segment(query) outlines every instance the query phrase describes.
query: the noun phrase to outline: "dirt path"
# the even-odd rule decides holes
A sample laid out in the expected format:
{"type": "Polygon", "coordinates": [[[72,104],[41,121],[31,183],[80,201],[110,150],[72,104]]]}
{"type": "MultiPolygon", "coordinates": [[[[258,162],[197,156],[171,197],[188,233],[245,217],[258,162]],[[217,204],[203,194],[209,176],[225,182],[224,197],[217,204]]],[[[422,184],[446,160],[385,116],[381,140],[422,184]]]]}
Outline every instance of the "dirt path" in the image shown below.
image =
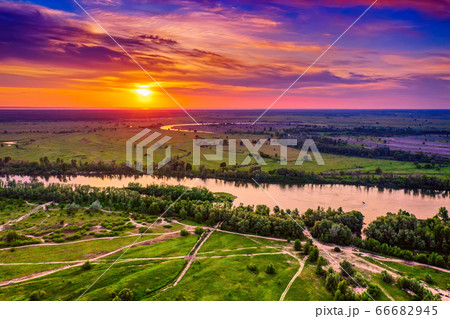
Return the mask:
{"type": "Polygon", "coordinates": [[[294,258],[299,262],[299,268],[295,275],[292,278],[286,287],[281,296],[279,300],[279,301],[283,301],[287,293],[295,280],[301,273],[304,267],[307,256],[304,257],[303,260],[302,260],[292,253],[287,253],[290,255],[294,258]]]}
{"type": "Polygon", "coordinates": [[[0,231],[2,231],[4,230],[6,226],[10,226],[21,221],[26,218],[37,212],[42,208],[44,210],[46,210],[46,206],[53,204],[53,201],[52,201],[44,204],[35,206],[31,211],[24,215],[14,220],[11,220],[6,223],[7,224],[1,225],[0,226],[0,231]]]}
{"type": "MultiPolygon", "coordinates": [[[[141,236],[141,234],[130,234],[130,235],[107,237],[93,238],[85,239],[77,241],[58,243],[48,243],[38,244],[19,246],[14,247],[15,249],[28,248],[26,247],[48,246],[52,246],[67,245],[86,242],[97,240],[110,240],[119,238],[123,238],[141,236]]],[[[180,229],[179,231],[160,233],[147,233],[145,236],[155,235],[160,236],[158,235],[175,234],[180,233],[180,229]]],[[[12,248],[9,247],[5,248],[1,248],[0,251],[5,250],[9,250],[12,248]]]]}
{"type": "MultiPolygon", "coordinates": [[[[69,263],[74,263],[76,264],[64,266],[59,268],[49,270],[28,275],[12,280],[0,282],[0,287],[22,282],[41,277],[61,271],[70,268],[81,266],[84,262],[89,261],[96,261],[108,257],[117,253],[129,247],[133,247],[138,246],[152,244],[160,241],[179,236],[179,234],[170,233],[166,233],[165,235],[135,243],[129,245],[123,246],[113,251],[84,260],[70,261],[66,261],[69,263]]],[[[55,262],[42,262],[41,264],[52,264],[57,263],[55,262]]],[[[14,265],[12,263],[4,265],[14,265]]],[[[64,262],[57,262],[58,263],[66,263],[64,262]]]]}
{"type": "Polygon", "coordinates": [[[196,258],[198,252],[201,248],[203,245],[212,234],[220,225],[222,223],[218,223],[212,230],[209,230],[208,234],[205,236],[203,240],[200,238],[201,242],[197,245],[197,242],[196,244],[187,257],[189,259],[188,263],[176,280],[172,285],[166,287],[161,291],[165,291],[170,288],[174,287],[180,282],[187,272],[196,258]]]}

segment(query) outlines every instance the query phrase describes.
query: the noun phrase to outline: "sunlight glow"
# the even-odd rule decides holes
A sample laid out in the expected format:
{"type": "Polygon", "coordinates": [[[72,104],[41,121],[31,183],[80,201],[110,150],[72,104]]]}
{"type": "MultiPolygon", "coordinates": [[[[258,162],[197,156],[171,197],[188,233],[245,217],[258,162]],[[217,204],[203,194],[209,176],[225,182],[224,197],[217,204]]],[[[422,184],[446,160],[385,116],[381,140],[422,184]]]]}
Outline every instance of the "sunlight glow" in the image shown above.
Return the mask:
{"type": "Polygon", "coordinates": [[[141,95],[145,97],[151,94],[152,92],[150,90],[141,88],[142,89],[136,89],[136,92],[141,95]]]}

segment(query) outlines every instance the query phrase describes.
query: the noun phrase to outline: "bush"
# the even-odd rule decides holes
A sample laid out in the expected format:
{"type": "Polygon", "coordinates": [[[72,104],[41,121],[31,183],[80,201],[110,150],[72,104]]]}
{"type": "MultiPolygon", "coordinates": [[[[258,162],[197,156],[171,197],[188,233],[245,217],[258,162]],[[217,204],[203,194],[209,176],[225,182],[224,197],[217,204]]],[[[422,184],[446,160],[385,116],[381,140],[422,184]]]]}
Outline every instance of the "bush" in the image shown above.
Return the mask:
{"type": "Polygon", "coordinates": [[[172,228],[172,225],[163,225],[164,228],[172,228]]]}
{"type": "Polygon", "coordinates": [[[90,270],[92,267],[92,263],[91,265],[90,261],[87,261],[82,265],[82,269],[85,270],[90,270]]]}
{"type": "Polygon", "coordinates": [[[300,240],[298,238],[296,241],[295,239],[294,245],[294,249],[297,251],[301,251],[302,249],[302,245],[300,240]]]}
{"type": "Polygon", "coordinates": [[[196,233],[194,234],[201,235],[204,231],[204,229],[200,227],[196,227],[194,232],[196,233]]]}
{"type": "Polygon", "coordinates": [[[268,274],[275,274],[276,272],[274,265],[271,263],[266,267],[265,272],[268,274]]]}
{"type": "Polygon", "coordinates": [[[319,252],[317,246],[314,246],[310,249],[309,254],[308,261],[312,262],[316,262],[317,261],[319,256],[319,252]]]}
{"type": "Polygon", "coordinates": [[[341,249],[339,247],[335,247],[334,250],[334,252],[341,252],[341,249]]]}
{"type": "Polygon", "coordinates": [[[369,283],[366,291],[368,295],[374,298],[381,296],[382,292],[380,288],[376,285],[372,283],[369,283]]]}
{"type": "Polygon", "coordinates": [[[390,274],[385,270],[384,269],[381,273],[382,277],[382,280],[387,283],[391,284],[394,280],[393,276],[390,274]]]}
{"type": "Polygon", "coordinates": [[[252,264],[254,263],[247,265],[247,269],[252,272],[256,272],[257,271],[257,267],[256,264],[252,264]]]}
{"type": "Polygon", "coordinates": [[[30,297],[30,301],[38,301],[42,300],[45,296],[46,295],[45,291],[41,290],[40,291],[36,291],[31,294],[30,297]]]}
{"type": "Polygon", "coordinates": [[[430,276],[432,275],[426,274],[425,277],[425,282],[429,284],[434,284],[434,281],[432,277],[430,276]]]}
{"type": "Polygon", "coordinates": [[[342,273],[345,276],[353,276],[355,271],[353,265],[348,261],[347,260],[343,260],[339,265],[340,265],[342,273]]]}
{"type": "Polygon", "coordinates": [[[189,233],[186,229],[182,229],[180,233],[181,236],[188,236],[189,234],[189,233]]]}
{"type": "Polygon", "coordinates": [[[133,291],[127,288],[123,288],[113,300],[116,301],[129,301],[133,300],[134,296],[134,295],[133,291]]]}
{"type": "Polygon", "coordinates": [[[311,247],[311,243],[308,241],[307,241],[304,246],[303,249],[305,255],[307,255],[308,254],[311,247]]]}

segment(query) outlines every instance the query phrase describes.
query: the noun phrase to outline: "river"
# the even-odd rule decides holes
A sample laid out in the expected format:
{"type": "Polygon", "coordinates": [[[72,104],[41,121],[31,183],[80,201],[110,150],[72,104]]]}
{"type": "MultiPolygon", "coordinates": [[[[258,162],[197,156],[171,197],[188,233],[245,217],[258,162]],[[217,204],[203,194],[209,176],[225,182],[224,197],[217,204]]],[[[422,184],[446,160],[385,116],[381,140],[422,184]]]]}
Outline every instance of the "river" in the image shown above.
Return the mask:
{"type": "MultiPolygon", "coordinates": [[[[426,218],[434,216],[438,211],[439,207],[444,206],[449,207],[450,201],[448,195],[426,195],[411,191],[386,189],[382,190],[373,187],[340,185],[314,185],[310,184],[302,186],[271,184],[263,184],[264,190],[260,189],[257,185],[249,183],[244,184],[240,183],[215,179],[199,179],[193,187],[205,187],[214,192],[227,192],[236,196],[235,205],[243,204],[248,205],[264,204],[270,207],[277,205],[273,199],[277,201],[280,207],[286,209],[298,208],[301,214],[309,208],[314,208],[318,206],[335,208],[342,207],[344,211],[357,210],[361,211],[364,215],[367,223],[388,212],[396,212],[400,209],[406,210],[420,218],[426,218]]],[[[143,185],[154,184],[182,185],[191,186],[195,179],[189,178],[158,177],[145,175],[131,177],[117,176],[105,177],[85,176],[67,177],[63,180],[56,177],[42,178],[35,179],[46,184],[55,183],[88,185],[100,187],[122,187],[131,182],[137,182],[143,185]]],[[[31,177],[13,176],[9,178],[19,181],[31,181],[31,177]]],[[[0,180],[6,181],[3,176],[0,180]]]]}

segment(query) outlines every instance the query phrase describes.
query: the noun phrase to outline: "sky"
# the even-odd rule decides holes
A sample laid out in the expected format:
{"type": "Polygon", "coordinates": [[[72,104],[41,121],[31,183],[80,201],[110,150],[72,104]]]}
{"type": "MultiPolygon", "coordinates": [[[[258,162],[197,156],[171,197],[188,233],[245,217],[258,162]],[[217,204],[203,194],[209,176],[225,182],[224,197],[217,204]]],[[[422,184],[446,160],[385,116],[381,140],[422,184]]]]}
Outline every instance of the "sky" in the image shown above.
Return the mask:
{"type": "MultiPolygon", "coordinates": [[[[153,81],[151,76],[184,108],[266,109],[362,14],[373,1],[357,0],[315,0],[209,1],[174,0],[158,1],[136,0],[78,0],[79,4],[139,63],[143,70],[72,0],[0,1],[0,107],[31,107],[142,108],[176,108],[177,104],[153,81]]],[[[450,2],[446,0],[379,0],[375,4],[294,86],[273,105],[272,109],[343,108],[370,109],[405,108],[450,109],[450,2]]]]}

